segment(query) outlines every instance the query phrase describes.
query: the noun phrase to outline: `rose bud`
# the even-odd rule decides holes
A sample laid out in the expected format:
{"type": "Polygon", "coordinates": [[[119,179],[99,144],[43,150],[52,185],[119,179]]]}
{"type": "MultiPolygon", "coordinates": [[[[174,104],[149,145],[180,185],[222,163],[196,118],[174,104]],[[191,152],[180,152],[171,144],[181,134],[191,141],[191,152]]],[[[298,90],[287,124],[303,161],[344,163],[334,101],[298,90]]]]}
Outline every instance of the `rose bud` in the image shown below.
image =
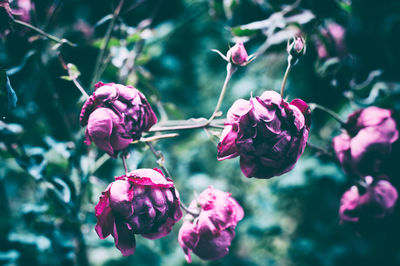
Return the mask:
{"type": "Polygon", "coordinates": [[[372,106],[367,108],[358,110],[350,115],[344,127],[347,130],[340,135],[333,138],[333,147],[337,157],[342,167],[346,173],[358,176],[376,175],[383,172],[383,162],[391,155],[392,145],[398,138],[398,132],[395,121],[392,117],[392,111],[372,106]]]}
{"type": "Polygon", "coordinates": [[[95,229],[98,235],[101,239],[105,239],[110,233],[114,238],[115,244],[124,256],[132,255],[135,249],[136,243],[134,234],[140,234],[144,237],[150,239],[157,239],[165,236],[170,233],[174,224],[180,220],[182,216],[180,208],[179,194],[174,187],[173,180],[165,178],[159,169],[138,169],[120,177],[116,177],[116,181],[112,182],[101,195],[99,202],[95,208],[95,214],[97,218],[97,222],[95,229]]]}
{"type": "Polygon", "coordinates": [[[227,59],[234,64],[240,66],[246,65],[248,61],[248,57],[249,58],[243,43],[242,42],[238,42],[240,43],[236,43],[232,48],[231,47],[227,53],[227,59]]]}
{"type": "Polygon", "coordinates": [[[292,42],[293,43],[288,44],[287,49],[288,55],[289,53],[288,60],[289,64],[290,64],[293,66],[298,63],[299,59],[304,55],[306,51],[306,47],[304,38],[300,36],[296,36],[292,42]]]}
{"type": "Polygon", "coordinates": [[[240,166],[242,171],[246,177],[269,178],[283,174],[291,170],[303,152],[307,141],[310,124],[310,111],[307,104],[300,99],[296,99],[289,103],[282,99],[280,95],[274,91],[266,91],[259,97],[252,98],[248,101],[241,99],[236,101],[229,110],[227,116],[227,120],[218,145],[218,160],[224,160],[240,156],[240,166]]]}
{"type": "Polygon", "coordinates": [[[339,211],[341,223],[348,223],[355,224],[359,222],[381,219],[392,212],[398,197],[398,192],[387,180],[379,180],[375,182],[371,176],[365,178],[366,187],[361,190],[356,186],[353,186],[343,194],[339,211]]]}
{"type": "Polygon", "coordinates": [[[238,222],[243,218],[244,214],[242,207],[238,204],[236,200],[232,198],[230,193],[214,189],[211,185],[210,187],[202,192],[197,200],[192,201],[188,209],[192,214],[188,213],[185,217],[185,221],[179,231],[178,240],[184,251],[187,262],[191,264],[191,251],[204,260],[214,260],[222,258],[229,253],[229,248],[235,235],[235,228],[238,222]]]}
{"type": "Polygon", "coordinates": [[[126,86],[112,83],[104,84],[100,82],[96,86],[95,92],[88,98],[83,107],[80,116],[80,122],[81,126],[88,125],[86,131],[86,141],[89,145],[93,141],[97,146],[107,152],[110,156],[115,157],[116,152],[125,148],[134,140],[139,140],[143,132],[148,130],[158,121],[151,107],[143,94],[131,86],[126,86]]]}

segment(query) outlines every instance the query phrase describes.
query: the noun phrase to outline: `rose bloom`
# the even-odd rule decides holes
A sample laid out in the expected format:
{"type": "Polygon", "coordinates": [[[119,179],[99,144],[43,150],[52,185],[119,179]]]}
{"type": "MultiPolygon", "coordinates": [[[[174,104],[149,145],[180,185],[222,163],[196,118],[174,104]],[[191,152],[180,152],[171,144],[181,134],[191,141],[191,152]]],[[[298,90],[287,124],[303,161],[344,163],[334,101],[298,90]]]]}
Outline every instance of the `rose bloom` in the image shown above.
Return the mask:
{"type": "Polygon", "coordinates": [[[333,147],[337,157],[345,172],[349,174],[361,176],[376,175],[382,173],[382,164],[391,155],[392,149],[392,145],[398,138],[398,131],[396,127],[396,123],[392,116],[391,110],[384,109],[372,106],[367,108],[358,110],[350,115],[344,127],[347,130],[340,135],[333,138],[333,147]]]}
{"type": "Polygon", "coordinates": [[[391,184],[391,183],[385,180],[379,180],[375,182],[371,176],[365,177],[366,188],[363,188],[362,194],[357,186],[353,186],[343,194],[339,211],[341,223],[350,223],[354,224],[360,222],[371,220],[384,218],[388,214],[392,212],[398,197],[398,192],[391,184]]]}
{"type": "Polygon", "coordinates": [[[158,121],[151,107],[143,94],[131,86],[126,86],[112,83],[104,84],[100,82],[96,84],[96,88],[92,96],[88,98],[83,107],[80,116],[80,122],[81,126],[87,125],[86,132],[86,143],[89,144],[93,141],[98,147],[107,152],[110,156],[116,157],[116,152],[125,148],[134,140],[139,140],[143,132],[148,130],[158,121]]]}
{"type": "Polygon", "coordinates": [[[102,194],[98,203],[95,208],[95,214],[97,218],[97,222],[95,229],[98,235],[101,239],[105,239],[110,233],[114,237],[115,245],[121,252],[124,256],[133,255],[136,246],[135,234],[140,234],[144,237],[150,239],[157,239],[165,236],[170,233],[174,224],[180,220],[182,216],[180,205],[179,195],[175,188],[171,179],[166,179],[159,169],[138,169],[120,177],[116,177],[116,181],[111,183],[102,194]]]}
{"type": "Polygon", "coordinates": [[[229,248],[235,235],[235,228],[238,222],[243,218],[244,214],[242,207],[230,195],[232,194],[215,189],[211,186],[202,192],[197,200],[192,201],[188,209],[193,214],[187,214],[184,222],[179,232],[178,240],[185,253],[186,260],[191,264],[191,251],[204,260],[214,260],[222,258],[229,253],[229,248]]]}
{"type": "Polygon", "coordinates": [[[289,103],[282,99],[280,95],[274,91],[266,91],[259,97],[252,98],[248,101],[241,99],[236,101],[229,110],[227,116],[226,126],[222,133],[218,147],[218,160],[224,160],[240,156],[240,167],[245,176],[249,177],[264,178],[269,178],[283,174],[291,170],[303,152],[307,142],[310,123],[310,111],[306,103],[300,99],[296,99],[289,103]]]}

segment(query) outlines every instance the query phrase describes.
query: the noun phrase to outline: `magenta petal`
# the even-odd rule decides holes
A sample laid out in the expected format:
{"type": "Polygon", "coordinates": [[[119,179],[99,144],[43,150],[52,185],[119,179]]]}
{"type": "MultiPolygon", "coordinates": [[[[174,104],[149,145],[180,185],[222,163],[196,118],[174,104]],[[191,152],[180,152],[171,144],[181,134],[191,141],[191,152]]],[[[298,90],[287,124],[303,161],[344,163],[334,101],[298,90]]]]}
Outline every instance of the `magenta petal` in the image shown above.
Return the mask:
{"type": "Polygon", "coordinates": [[[124,223],[116,221],[114,227],[113,234],[115,245],[121,252],[123,256],[128,256],[133,254],[135,250],[136,244],[135,237],[133,233],[129,230],[128,226],[124,223]]]}
{"type": "Polygon", "coordinates": [[[198,233],[194,224],[188,221],[187,221],[182,224],[182,226],[179,231],[178,237],[178,241],[180,245],[183,249],[185,254],[185,257],[188,263],[191,263],[191,257],[190,252],[194,249],[195,249],[199,241],[200,236],[198,233]]]}
{"type": "Polygon", "coordinates": [[[215,237],[209,237],[205,236],[200,238],[200,240],[197,245],[193,252],[202,259],[207,260],[214,260],[219,259],[223,257],[229,253],[229,248],[234,237],[235,233],[233,228],[229,228],[219,233],[221,234],[215,237]]]}
{"type": "Polygon", "coordinates": [[[97,233],[101,239],[105,239],[107,236],[111,234],[113,229],[114,223],[114,219],[110,205],[109,200],[109,190],[111,186],[110,184],[100,198],[99,202],[95,207],[95,214],[97,218],[97,223],[95,227],[95,229],[97,233]]]}
{"type": "Polygon", "coordinates": [[[250,101],[247,101],[243,99],[238,99],[240,100],[235,101],[231,108],[228,110],[227,117],[227,122],[229,123],[233,123],[237,121],[238,121],[238,119],[246,114],[252,109],[252,105],[250,101]]]}
{"type": "Polygon", "coordinates": [[[391,110],[379,108],[380,107],[371,106],[370,107],[363,109],[358,118],[358,124],[363,126],[364,127],[376,126],[383,122],[386,118],[387,119],[391,118],[392,112],[391,110]]]}
{"type": "Polygon", "coordinates": [[[232,129],[234,128],[230,125],[227,125],[221,134],[221,139],[219,144],[218,145],[218,152],[217,159],[219,160],[223,160],[233,158],[239,155],[236,145],[237,133],[238,132],[232,129]]]}
{"type": "Polygon", "coordinates": [[[113,112],[108,109],[104,108],[98,108],[91,114],[88,120],[87,132],[91,139],[97,146],[105,151],[111,155],[114,153],[114,150],[110,143],[110,138],[112,131],[113,126],[113,122],[112,118],[113,112]]]}
{"type": "Polygon", "coordinates": [[[162,187],[165,188],[169,188],[173,187],[173,183],[171,179],[167,180],[162,173],[163,172],[156,171],[152,169],[139,169],[132,171],[126,175],[120,177],[126,177],[132,182],[139,185],[152,186],[162,187]]]}

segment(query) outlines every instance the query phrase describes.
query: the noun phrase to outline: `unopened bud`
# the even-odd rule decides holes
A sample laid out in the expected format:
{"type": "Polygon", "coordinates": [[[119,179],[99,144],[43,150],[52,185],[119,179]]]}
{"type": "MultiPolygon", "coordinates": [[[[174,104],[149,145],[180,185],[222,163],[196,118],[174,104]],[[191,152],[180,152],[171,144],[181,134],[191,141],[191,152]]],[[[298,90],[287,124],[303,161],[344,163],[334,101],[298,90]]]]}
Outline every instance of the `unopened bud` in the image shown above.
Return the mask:
{"type": "Polygon", "coordinates": [[[237,43],[228,51],[227,56],[228,60],[234,64],[240,66],[246,65],[248,61],[248,55],[243,43],[242,42],[238,42],[240,43],[237,43]]]}
{"type": "Polygon", "coordinates": [[[287,49],[288,54],[289,54],[288,58],[289,64],[293,65],[297,64],[298,61],[301,56],[305,54],[306,50],[305,41],[303,37],[301,36],[296,36],[292,42],[293,43],[288,44],[287,49]]]}

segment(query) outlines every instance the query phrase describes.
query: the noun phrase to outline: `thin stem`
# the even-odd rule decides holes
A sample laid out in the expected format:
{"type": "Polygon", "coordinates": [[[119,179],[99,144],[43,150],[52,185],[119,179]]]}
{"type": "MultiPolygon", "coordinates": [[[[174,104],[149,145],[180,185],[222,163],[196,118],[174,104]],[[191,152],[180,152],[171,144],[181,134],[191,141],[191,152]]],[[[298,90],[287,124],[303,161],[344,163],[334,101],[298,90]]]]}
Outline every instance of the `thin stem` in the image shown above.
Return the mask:
{"type": "Polygon", "coordinates": [[[289,62],[285,72],[282,82],[280,93],[281,97],[283,98],[284,96],[284,92],[286,84],[290,71],[292,67],[292,66],[289,62]]]}
{"type": "Polygon", "coordinates": [[[153,154],[156,158],[159,166],[164,172],[165,173],[167,178],[171,176],[168,170],[164,165],[165,161],[163,154],[162,155],[161,151],[157,151],[151,142],[146,142],[146,143],[149,147],[153,154]]]}
{"type": "Polygon", "coordinates": [[[64,69],[67,70],[68,74],[68,75],[73,82],[74,84],[78,89],[81,93],[86,99],[90,97],[89,96],[86,92],[84,88],[82,86],[77,79],[77,78],[76,74],[73,74],[71,68],[71,64],[67,64],[63,58],[61,54],[62,53],[58,53],[58,56],[61,63],[64,69]]]}
{"type": "Polygon", "coordinates": [[[220,94],[217,104],[213,113],[206,123],[206,125],[210,124],[213,119],[217,116],[222,103],[225,95],[228,84],[232,76],[236,71],[238,67],[237,66],[232,64],[233,63],[228,63],[227,68],[227,72],[225,80],[222,88],[220,94]]]}
{"type": "Polygon", "coordinates": [[[180,207],[187,213],[191,215],[196,218],[197,217],[201,214],[199,213],[197,213],[190,211],[188,207],[186,206],[181,202],[180,203],[180,207]]]}
{"type": "Polygon", "coordinates": [[[99,69],[103,61],[104,55],[109,42],[110,41],[112,32],[116,21],[118,17],[124,2],[124,0],[120,0],[120,1],[117,7],[114,11],[112,19],[108,28],[107,29],[105,37],[104,36],[105,39],[100,48],[99,54],[96,60],[93,76],[92,80],[90,84],[90,88],[92,88],[101,75],[101,71],[99,71],[99,69]]]}
{"type": "Polygon", "coordinates": [[[333,111],[332,110],[325,107],[321,105],[314,103],[310,103],[309,106],[312,112],[315,109],[319,109],[327,113],[328,114],[341,124],[341,126],[344,126],[346,123],[333,111]]]}
{"type": "Polygon", "coordinates": [[[125,174],[128,174],[129,170],[128,172],[127,162],[126,164],[126,158],[124,154],[121,156],[121,158],[123,163],[124,171],[125,169],[125,174]]]}
{"type": "Polygon", "coordinates": [[[16,24],[30,29],[35,31],[48,39],[58,43],[60,44],[64,44],[64,43],[69,45],[72,47],[76,47],[77,45],[64,38],[62,39],[58,38],[53,35],[49,34],[38,28],[30,24],[23,21],[17,19],[13,19],[12,22],[16,24]]]}
{"type": "Polygon", "coordinates": [[[324,156],[331,159],[335,161],[337,161],[337,160],[334,154],[333,154],[327,150],[318,146],[314,144],[309,141],[307,143],[307,147],[316,153],[317,156],[324,156]]]}
{"type": "Polygon", "coordinates": [[[77,79],[76,75],[73,74],[70,67],[68,67],[68,74],[71,79],[72,80],[74,84],[78,89],[81,93],[86,99],[90,97],[86,92],[84,88],[82,86],[77,79]]]}
{"type": "Polygon", "coordinates": [[[199,129],[204,128],[224,128],[224,122],[225,120],[220,121],[219,118],[217,122],[217,120],[211,121],[210,123],[204,118],[197,118],[199,119],[179,120],[173,120],[163,123],[161,123],[157,124],[150,129],[149,132],[175,131],[178,130],[199,129]]]}
{"type": "Polygon", "coordinates": [[[141,138],[140,141],[145,142],[150,142],[160,140],[158,139],[173,138],[179,136],[179,134],[177,133],[169,133],[171,134],[156,135],[158,136],[145,137],[141,138]]]}

